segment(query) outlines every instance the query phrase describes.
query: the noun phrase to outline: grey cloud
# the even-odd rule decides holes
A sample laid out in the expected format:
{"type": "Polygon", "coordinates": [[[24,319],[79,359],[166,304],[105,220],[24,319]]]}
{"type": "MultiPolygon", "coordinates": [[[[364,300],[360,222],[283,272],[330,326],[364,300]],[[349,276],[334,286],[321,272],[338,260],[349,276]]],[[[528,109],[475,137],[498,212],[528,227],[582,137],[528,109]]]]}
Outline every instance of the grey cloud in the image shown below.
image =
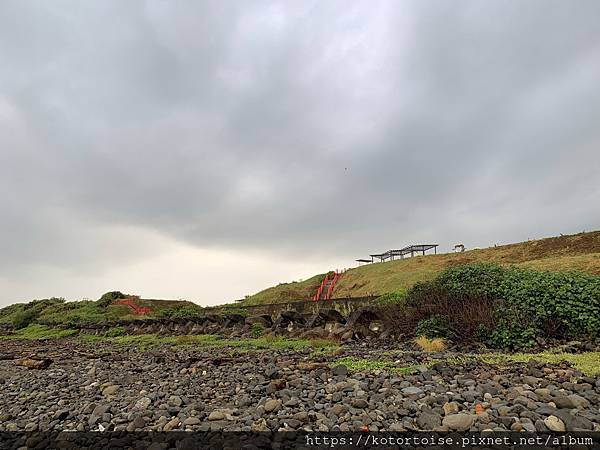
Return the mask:
{"type": "Polygon", "coordinates": [[[597,227],[600,211],[590,206],[600,200],[598,134],[600,115],[600,3],[593,1],[561,2],[209,2],[59,2],[11,1],[0,4],[0,52],[3,62],[0,74],[0,247],[5,255],[1,271],[18,264],[51,264],[53,254],[66,265],[102,267],[109,256],[84,244],[98,227],[113,225],[140,227],[199,247],[260,248],[273,253],[337,254],[348,258],[418,240],[437,241],[447,247],[459,240],[474,246],[597,227]],[[75,239],[61,216],[82,225],[88,238],[75,239]]]}

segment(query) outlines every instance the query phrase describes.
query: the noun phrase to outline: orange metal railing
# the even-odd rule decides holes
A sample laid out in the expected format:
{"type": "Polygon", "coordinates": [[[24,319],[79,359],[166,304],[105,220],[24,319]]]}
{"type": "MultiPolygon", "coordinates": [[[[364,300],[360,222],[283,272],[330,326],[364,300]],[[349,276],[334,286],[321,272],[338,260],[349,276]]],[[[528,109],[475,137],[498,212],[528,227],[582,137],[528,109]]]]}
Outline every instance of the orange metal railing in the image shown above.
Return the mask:
{"type": "Polygon", "coordinates": [[[313,297],[313,301],[318,301],[320,298],[323,290],[328,281],[329,277],[329,273],[327,273],[324,279],[321,283],[317,290],[317,291],[313,297]]]}
{"type": "Polygon", "coordinates": [[[320,300],[326,285],[328,285],[327,290],[324,295],[322,299],[325,300],[330,300],[336,283],[343,272],[336,270],[331,277],[329,272],[327,273],[324,279],[319,286],[315,294],[312,299],[314,301],[320,300]]]}
{"type": "Polygon", "coordinates": [[[120,299],[113,302],[113,304],[118,305],[122,305],[127,306],[132,309],[134,314],[139,315],[144,315],[152,311],[152,308],[145,306],[140,306],[136,304],[132,298],[128,298],[126,299],[120,299]]]}

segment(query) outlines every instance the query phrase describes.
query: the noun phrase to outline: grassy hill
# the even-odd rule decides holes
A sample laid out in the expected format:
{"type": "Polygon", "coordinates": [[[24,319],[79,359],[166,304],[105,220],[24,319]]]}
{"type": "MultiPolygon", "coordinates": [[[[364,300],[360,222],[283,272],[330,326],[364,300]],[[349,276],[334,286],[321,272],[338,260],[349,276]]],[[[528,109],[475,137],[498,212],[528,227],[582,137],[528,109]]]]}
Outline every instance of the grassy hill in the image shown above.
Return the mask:
{"type": "Polygon", "coordinates": [[[276,286],[268,288],[253,295],[246,298],[243,303],[245,305],[252,305],[270,303],[276,303],[297,301],[310,299],[315,293],[325,276],[325,274],[320,274],[303,281],[287,283],[282,283],[276,286]]]}
{"type": "Polygon", "coordinates": [[[129,307],[121,305],[108,305],[103,307],[94,301],[79,301],[65,302],[63,298],[38,299],[28,303],[17,303],[0,309],[0,324],[22,324],[35,323],[47,325],[79,325],[97,323],[116,320],[128,320],[161,317],[177,317],[181,315],[188,316],[193,313],[201,311],[202,307],[189,301],[177,300],[166,300],[140,299],[136,300],[136,305],[149,307],[153,310],[148,314],[143,316],[135,315],[129,307]]]}
{"type": "MultiPolygon", "coordinates": [[[[600,231],[542,239],[457,253],[421,256],[382,263],[369,264],[346,271],[339,280],[333,291],[333,297],[356,297],[372,294],[376,295],[406,289],[417,282],[432,279],[445,268],[469,263],[486,262],[527,267],[537,270],[554,271],[565,271],[574,270],[596,275],[600,275],[600,231]]],[[[247,298],[245,304],[271,303],[310,299],[324,277],[322,273],[302,282],[281,284],[267,289],[247,298]]]]}

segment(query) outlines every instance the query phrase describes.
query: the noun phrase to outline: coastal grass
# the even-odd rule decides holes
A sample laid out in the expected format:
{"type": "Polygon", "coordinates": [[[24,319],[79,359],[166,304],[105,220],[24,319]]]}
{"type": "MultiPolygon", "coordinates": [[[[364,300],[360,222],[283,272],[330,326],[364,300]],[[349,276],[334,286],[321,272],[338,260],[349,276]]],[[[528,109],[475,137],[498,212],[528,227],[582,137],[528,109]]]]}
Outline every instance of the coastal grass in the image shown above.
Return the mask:
{"type": "Polygon", "coordinates": [[[338,365],[345,365],[350,372],[364,372],[383,371],[401,374],[409,374],[415,371],[417,367],[413,365],[409,366],[399,366],[396,362],[385,360],[372,360],[365,358],[361,358],[349,356],[335,360],[328,365],[332,368],[338,365]]]}
{"type": "Polygon", "coordinates": [[[446,344],[444,338],[429,338],[425,336],[418,336],[414,341],[417,346],[423,351],[427,353],[441,352],[446,349],[446,344]]]}
{"type": "MultiPolygon", "coordinates": [[[[600,352],[566,353],[556,349],[537,353],[481,353],[477,354],[469,353],[458,353],[450,354],[445,358],[438,358],[434,359],[427,357],[422,361],[421,366],[429,367],[436,362],[445,361],[451,365],[460,365],[470,361],[481,361],[488,364],[498,366],[508,366],[525,363],[534,360],[546,364],[556,365],[564,363],[588,376],[597,376],[600,372],[600,352]]],[[[352,357],[338,359],[330,363],[330,367],[334,367],[339,364],[345,365],[349,371],[360,371],[371,372],[377,370],[406,374],[412,373],[418,366],[413,365],[402,367],[397,361],[402,359],[402,351],[387,351],[376,353],[381,359],[371,359],[352,357]],[[394,356],[395,362],[388,358],[394,356]]]]}
{"type": "Polygon", "coordinates": [[[521,363],[526,363],[532,360],[548,364],[559,364],[563,362],[567,362],[574,368],[589,376],[594,376],[600,373],[600,352],[588,352],[572,354],[573,353],[557,352],[548,351],[539,353],[523,353],[505,354],[491,353],[479,355],[479,358],[485,362],[492,364],[521,363]]]}
{"type": "Polygon", "coordinates": [[[567,363],[573,368],[588,376],[595,376],[600,374],[600,352],[596,352],[568,353],[557,350],[549,350],[544,352],[532,353],[491,353],[469,354],[455,354],[447,357],[446,361],[451,364],[461,364],[470,360],[478,360],[493,365],[507,365],[527,363],[532,360],[542,363],[547,364],[555,365],[563,363],[567,363]]]}
{"type": "Polygon", "coordinates": [[[297,301],[310,300],[325,277],[325,274],[318,274],[306,280],[287,283],[281,283],[278,285],[264,290],[256,294],[247,296],[243,303],[244,306],[259,305],[264,304],[290,302],[297,301]]]}
{"type": "Polygon", "coordinates": [[[172,336],[161,336],[154,334],[146,334],[142,335],[105,336],[87,335],[81,335],[78,339],[84,343],[91,343],[104,342],[118,346],[135,347],[142,349],[161,347],[171,347],[184,346],[194,348],[224,348],[244,350],[291,350],[300,351],[306,349],[311,349],[324,352],[331,348],[337,347],[337,344],[331,341],[322,339],[306,339],[263,336],[252,338],[243,338],[237,339],[227,338],[217,335],[194,335],[172,336]]]}
{"type": "Polygon", "coordinates": [[[12,334],[3,336],[0,336],[0,339],[34,340],[45,340],[65,338],[76,334],[80,331],[73,329],[62,329],[50,328],[44,325],[35,324],[31,324],[26,327],[18,330],[12,334]]]}

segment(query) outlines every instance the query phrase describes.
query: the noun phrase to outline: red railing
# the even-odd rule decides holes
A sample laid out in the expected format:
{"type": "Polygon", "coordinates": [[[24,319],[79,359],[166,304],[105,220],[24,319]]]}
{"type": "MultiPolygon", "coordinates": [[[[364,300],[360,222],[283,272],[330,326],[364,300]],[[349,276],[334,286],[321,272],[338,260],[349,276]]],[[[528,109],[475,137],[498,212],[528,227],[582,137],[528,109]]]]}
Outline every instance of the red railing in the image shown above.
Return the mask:
{"type": "Polygon", "coordinates": [[[330,273],[327,273],[324,279],[318,288],[315,294],[312,299],[314,301],[320,300],[326,285],[328,285],[327,290],[323,296],[323,300],[327,300],[331,299],[332,292],[337,281],[343,272],[336,270],[333,274],[333,276],[330,276],[330,273]]]}
{"type": "MultiPolygon", "coordinates": [[[[145,306],[140,306],[135,303],[133,298],[129,298],[125,299],[114,300],[112,304],[117,305],[122,305],[127,306],[132,309],[134,314],[139,315],[144,315],[152,311],[152,308],[145,306]]],[[[136,300],[140,297],[135,297],[136,300]]]]}
{"type": "Polygon", "coordinates": [[[339,274],[337,270],[336,270],[334,274],[333,278],[330,283],[328,290],[325,296],[325,300],[329,300],[333,291],[334,286],[338,279],[340,274],[339,274]]]}
{"type": "Polygon", "coordinates": [[[313,301],[318,301],[320,298],[323,290],[328,281],[329,273],[327,273],[324,279],[321,283],[317,290],[317,291],[313,297],[313,301]]]}

